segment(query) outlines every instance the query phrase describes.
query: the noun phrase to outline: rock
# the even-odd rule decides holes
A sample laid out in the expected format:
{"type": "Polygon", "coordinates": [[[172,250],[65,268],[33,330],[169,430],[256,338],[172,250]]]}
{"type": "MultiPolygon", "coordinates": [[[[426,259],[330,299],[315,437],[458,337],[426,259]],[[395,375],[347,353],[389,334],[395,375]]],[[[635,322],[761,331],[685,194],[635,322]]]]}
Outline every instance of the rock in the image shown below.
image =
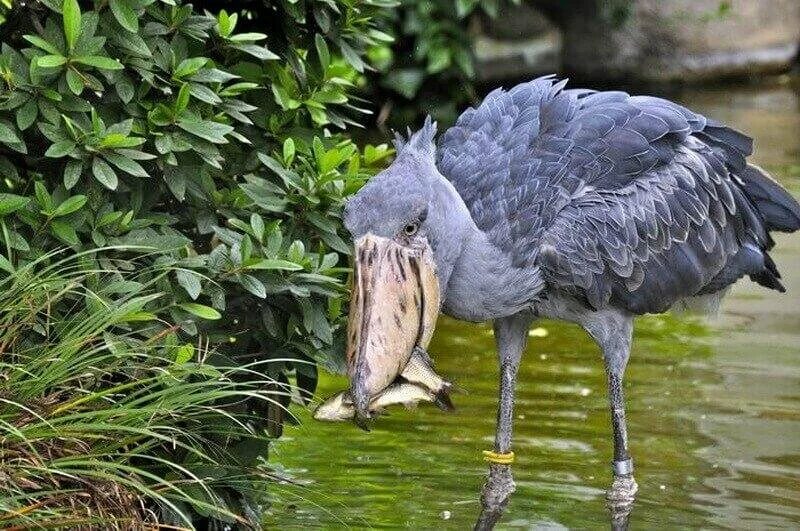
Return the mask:
{"type": "Polygon", "coordinates": [[[800,38],[800,3],[796,0],[642,0],[631,4],[630,11],[622,21],[614,22],[614,17],[602,12],[605,0],[581,2],[582,8],[566,12],[560,22],[563,33],[562,61],[564,70],[593,79],[610,79],[631,78],[647,81],[691,81],[783,71],[790,68],[797,55],[800,38]]]}
{"type": "Polygon", "coordinates": [[[479,77],[489,80],[531,77],[545,72],[560,71],[573,76],[592,80],[661,82],[666,81],[698,81],[787,71],[797,58],[800,41],[800,0],[639,0],[632,2],[613,0],[577,0],[569,2],[554,0],[536,0],[504,11],[484,29],[476,44],[479,77]],[[545,14],[556,26],[544,24],[540,13],[545,14]]]}
{"type": "Polygon", "coordinates": [[[517,79],[549,73],[558,72],[560,68],[561,33],[557,30],[553,29],[545,33],[528,39],[509,41],[499,40],[484,36],[480,36],[475,40],[474,47],[477,60],[476,71],[479,80],[486,81],[517,79]]]}

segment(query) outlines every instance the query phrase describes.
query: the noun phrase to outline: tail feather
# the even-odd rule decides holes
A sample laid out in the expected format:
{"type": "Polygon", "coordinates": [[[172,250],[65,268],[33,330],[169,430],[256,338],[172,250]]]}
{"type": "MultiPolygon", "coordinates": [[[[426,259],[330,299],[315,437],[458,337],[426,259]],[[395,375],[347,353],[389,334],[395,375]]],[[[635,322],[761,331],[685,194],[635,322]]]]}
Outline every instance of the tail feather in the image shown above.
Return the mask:
{"type": "Polygon", "coordinates": [[[765,269],[765,270],[750,276],[751,280],[763,286],[777,291],[782,293],[786,292],[786,289],[775,274],[765,269]]]}
{"type": "Polygon", "coordinates": [[[745,193],[754,204],[763,218],[768,231],[775,230],[785,232],[793,232],[800,229],[800,205],[793,196],[763,170],[757,166],[749,164],[739,176],[743,181],[745,193]]]}
{"type": "Polygon", "coordinates": [[[724,157],[725,163],[739,171],[747,166],[746,157],[752,154],[753,150],[753,139],[739,132],[712,120],[708,120],[705,128],[696,134],[714,149],[724,152],[724,157]]]}

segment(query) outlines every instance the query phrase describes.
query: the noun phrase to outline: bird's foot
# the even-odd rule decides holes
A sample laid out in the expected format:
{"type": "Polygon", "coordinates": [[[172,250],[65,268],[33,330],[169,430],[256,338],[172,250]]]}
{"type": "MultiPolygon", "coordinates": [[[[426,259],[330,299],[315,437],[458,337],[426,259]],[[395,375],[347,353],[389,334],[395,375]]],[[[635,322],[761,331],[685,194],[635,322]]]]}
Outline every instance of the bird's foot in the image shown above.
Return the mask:
{"type": "Polygon", "coordinates": [[[619,502],[615,503],[609,502],[608,507],[610,515],[610,526],[612,531],[627,531],[629,527],[629,523],[630,515],[634,505],[633,501],[626,502],[619,502]]]}
{"type": "Polygon", "coordinates": [[[627,531],[629,518],[632,509],[635,501],[635,496],[638,490],[638,486],[631,471],[629,474],[619,475],[615,474],[612,484],[606,494],[607,503],[611,518],[611,527],[612,531],[627,531]]]}
{"type": "Polygon", "coordinates": [[[638,486],[632,474],[617,476],[619,475],[615,475],[611,486],[606,494],[606,498],[611,506],[632,504],[635,499],[635,496],[638,490],[638,486]]]}
{"type": "Polygon", "coordinates": [[[475,526],[475,531],[491,530],[502,515],[510,497],[515,489],[511,468],[509,464],[498,464],[492,463],[489,467],[489,472],[486,483],[484,485],[481,498],[482,510],[478,520],[475,526]]]}

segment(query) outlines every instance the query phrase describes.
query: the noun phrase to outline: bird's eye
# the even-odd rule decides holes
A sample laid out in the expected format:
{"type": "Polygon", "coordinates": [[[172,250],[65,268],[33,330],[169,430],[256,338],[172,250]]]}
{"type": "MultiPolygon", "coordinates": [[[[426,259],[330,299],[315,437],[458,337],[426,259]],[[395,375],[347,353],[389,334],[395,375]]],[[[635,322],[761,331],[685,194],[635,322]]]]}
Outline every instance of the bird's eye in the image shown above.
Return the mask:
{"type": "Polygon", "coordinates": [[[406,235],[411,236],[415,234],[417,232],[418,228],[418,224],[416,223],[413,223],[406,225],[403,230],[406,235]]]}

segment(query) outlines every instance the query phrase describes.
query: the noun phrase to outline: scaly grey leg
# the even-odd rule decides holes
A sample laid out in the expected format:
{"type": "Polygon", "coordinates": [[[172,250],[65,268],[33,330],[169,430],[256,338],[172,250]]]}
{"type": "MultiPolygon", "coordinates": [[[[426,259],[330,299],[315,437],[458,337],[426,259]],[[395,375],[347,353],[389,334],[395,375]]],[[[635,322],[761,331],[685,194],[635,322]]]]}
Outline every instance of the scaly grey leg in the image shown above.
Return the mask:
{"type": "Polygon", "coordinates": [[[612,423],[614,448],[612,465],[613,479],[612,485],[607,494],[607,498],[612,504],[619,505],[631,504],[634,500],[638,487],[633,475],[634,470],[633,461],[629,452],[622,383],[623,379],[622,372],[607,369],[609,398],[612,423]]]}
{"type": "Polygon", "coordinates": [[[589,314],[581,323],[602,349],[607,379],[614,447],[612,464],[613,482],[607,494],[607,498],[612,505],[632,503],[638,487],[633,477],[633,462],[629,452],[624,402],[623,379],[630,353],[633,325],[633,315],[617,310],[607,309],[589,314]]]}
{"type": "Polygon", "coordinates": [[[487,480],[483,488],[481,499],[482,511],[475,526],[476,530],[492,529],[501,516],[515,487],[511,470],[511,463],[514,454],[510,454],[513,418],[514,393],[517,373],[522,353],[527,343],[528,330],[533,319],[532,315],[526,312],[494,321],[494,329],[500,366],[500,392],[494,450],[488,458],[490,462],[487,480]]]}

